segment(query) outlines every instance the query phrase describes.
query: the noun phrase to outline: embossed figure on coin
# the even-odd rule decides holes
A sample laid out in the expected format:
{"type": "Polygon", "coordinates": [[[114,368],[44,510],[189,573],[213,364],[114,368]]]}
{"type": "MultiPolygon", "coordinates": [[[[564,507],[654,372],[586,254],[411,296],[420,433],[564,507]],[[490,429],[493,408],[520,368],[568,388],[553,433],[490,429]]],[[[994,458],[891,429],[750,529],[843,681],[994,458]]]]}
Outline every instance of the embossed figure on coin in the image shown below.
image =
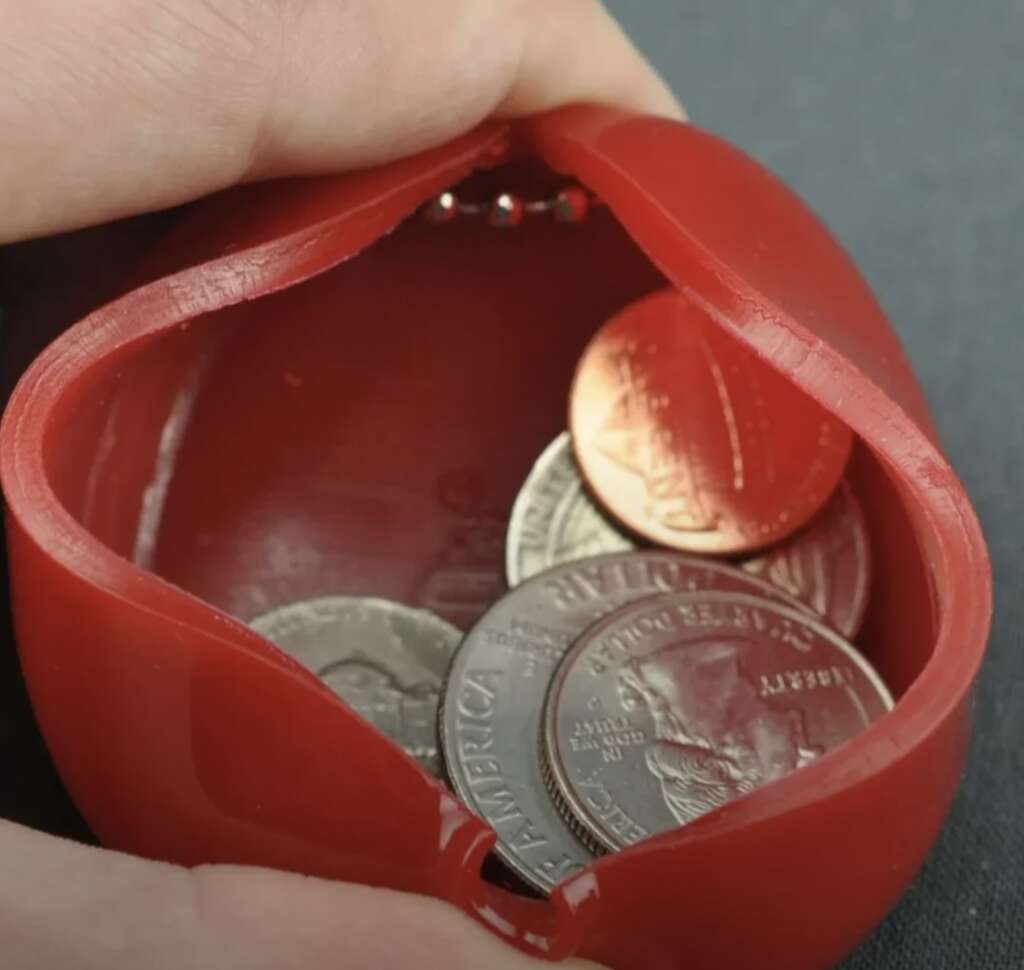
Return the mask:
{"type": "Polygon", "coordinates": [[[330,596],[286,604],[251,621],[250,625],[319,677],[354,710],[397,743],[436,777],[441,773],[436,724],[439,695],[445,670],[462,634],[433,613],[378,598],[330,596]]]}
{"type": "MultiPolygon", "coordinates": [[[[549,796],[539,752],[546,694],[552,673],[565,653],[589,626],[623,605],[668,591],[715,589],[741,591],[790,603],[789,598],[769,584],[723,563],[666,552],[647,551],[612,554],[553,567],[512,588],[469,632],[454,657],[441,704],[441,739],[448,775],[456,794],[497,832],[496,854],[531,887],[544,893],[589,862],[593,856],[549,796]]],[[[615,757],[638,737],[627,724],[597,716],[577,716],[579,750],[615,757]]]]}
{"type": "Polygon", "coordinates": [[[315,672],[356,711],[390,737],[400,740],[404,749],[431,769],[434,774],[439,773],[436,720],[440,689],[432,679],[403,683],[391,672],[365,659],[354,658],[333,662],[315,672]]]}
{"type": "Polygon", "coordinates": [[[631,533],[670,548],[706,553],[744,553],[763,548],[792,534],[825,504],[841,478],[852,445],[852,431],[766,363],[713,318],[678,292],[665,290],[628,305],[600,329],[585,349],[577,369],[570,397],[569,426],[580,473],[604,509],[631,533]]]}
{"type": "Polygon", "coordinates": [[[706,531],[716,528],[722,518],[707,499],[710,492],[742,491],[744,487],[744,458],[729,390],[713,352],[704,340],[697,345],[712,375],[720,406],[710,414],[722,426],[716,429],[703,428],[703,434],[717,434],[729,446],[731,478],[718,477],[691,435],[682,435],[664,418],[672,401],[669,394],[652,391],[647,371],[638,359],[638,343],[630,339],[615,353],[613,370],[620,383],[594,438],[597,448],[620,467],[638,476],[642,480],[646,495],[645,514],[671,530],[706,531]]]}
{"type": "Polygon", "coordinates": [[[685,825],[805,766],[855,735],[893,706],[891,697],[875,671],[852,646],[807,612],[738,591],[670,592],[638,601],[607,616],[580,636],[557,667],[545,704],[543,752],[549,792],[570,818],[579,836],[597,851],[626,848],[652,835],[685,825]]]}
{"type": "Polygon", "coordinates": [[[648,770],[659,780],[666,805],[681,825],[809,762],[824,751],[808,742],[802,713],[794,708],[783,712],[761,700],[757,688],[743,676],[739,663],[742,645],[730,640],[711,639],[672,645],[643,660],[630,660],[619,670],[619,687],[624,710],[643,703],[653,720],[656,736],[643,753],[648,770]]]}

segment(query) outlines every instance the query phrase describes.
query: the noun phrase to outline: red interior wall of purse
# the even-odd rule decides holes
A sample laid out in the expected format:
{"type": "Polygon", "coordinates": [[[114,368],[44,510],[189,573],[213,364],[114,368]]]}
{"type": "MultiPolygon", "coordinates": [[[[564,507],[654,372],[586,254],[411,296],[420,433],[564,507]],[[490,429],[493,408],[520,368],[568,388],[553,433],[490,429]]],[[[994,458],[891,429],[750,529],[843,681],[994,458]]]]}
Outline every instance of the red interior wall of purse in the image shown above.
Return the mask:
{"type": "MultiPolygon", "coordinates": [[[[220,609],[245,620],[288,600],[335,593],[383,596],[430,608],[465,629],[502,591],[505,523],[516,492],[538,452],[564,427],[569,383],[578,355],[594,330],[618,308],[665,282],[605,209],[596,209],[578,226],[533,217],[517,230],[497,230],[478,218],[438,226],[415,217],[356,257],[305,283],[257,301],[226,309],[107,360],[60,404],[76,421],[75,447],[49,453],[50,479],[64,504],[103,542],[220,609]]],[[[874,567],[871,602],[859,643],[898,695],[907,687],[932,652],[934,609],[926,562],[896,485],[866,448],[858,445],[850,470],[870,523],[874,567]]],[[[480,177],[500,185],[501,170],[480,177]]]]}

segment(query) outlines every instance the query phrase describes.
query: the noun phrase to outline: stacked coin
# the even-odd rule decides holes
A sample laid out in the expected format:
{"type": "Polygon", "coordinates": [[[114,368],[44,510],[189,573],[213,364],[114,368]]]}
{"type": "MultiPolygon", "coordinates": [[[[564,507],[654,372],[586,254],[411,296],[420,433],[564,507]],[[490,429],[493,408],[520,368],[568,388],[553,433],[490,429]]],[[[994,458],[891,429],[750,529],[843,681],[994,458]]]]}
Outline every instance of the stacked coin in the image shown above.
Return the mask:
{"type": "Polygon", "coordinates": [[[867,606],[869,551],[866,522],[853,490],[842,478],[852,434],[677,293],[665,291],[632,304],[600,330],[583,354],[570,394],[569,427],[539,455],[510,512],[505,554],[509,589],[464,636],[432,614],[381,600],[332,597],[284,606],[252,622],[253,626],[327,681],[337,693],[429,770],[446,777],[458,797],[496,830],[498,856],[526,887],[543,893],[596,857],[683,824],[804,766],[853,736],[893,705],[884,683],[851,644],[867,606]]]}

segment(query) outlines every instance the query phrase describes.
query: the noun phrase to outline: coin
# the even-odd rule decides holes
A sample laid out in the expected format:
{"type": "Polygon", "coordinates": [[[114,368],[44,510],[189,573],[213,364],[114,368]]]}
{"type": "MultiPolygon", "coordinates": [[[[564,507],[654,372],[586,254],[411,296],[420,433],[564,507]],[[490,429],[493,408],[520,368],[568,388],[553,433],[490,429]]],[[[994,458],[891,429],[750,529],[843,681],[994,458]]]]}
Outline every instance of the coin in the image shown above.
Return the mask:
{"type": "Polygon", "coordinates": [[[568,432],[563,432],[546,447],[535,463],[517,495],[508,524],[506,543],[506,577],[510,587],[555,565],[596,555],[633,549],[637,544],[613,524],[598,508],[588,494],[576,465],[568,432]]]}
{"type": "Polygon", "coordinates": [[[581,844],[548,795],[539,752],[544,698],[552,672],[563,654],[590,624],[628,602],[671,590],[730,589],[791,600],[767,583],[722,563],[661,551],[610,554],[554,567],[513,588],[471,629],[453,658],[440,708],[441,744],[449,779],[460,800],[495,829],[498,836],[496,852],[528,885],[545,892],[592,860],[591,853],[581,844]]]}
{"type": "Polygon", "coordinates": [[[569,427],[582,476],[605,509],[628,529],[659,545],[701,553],[740,553],[762,548],[791,534],[824,505],[838,483],[850,451],[852,436],[848,429],[676,291],[661,291],[630,305],[601,328],[584,351],[572,386],[569,427]]]}
{"type": "Polygon", "coordinates": [[[861,624],[867,606],[871,572],[868,533],[863,511],[849,483],[844,481],[821,511],[797,533],[758,556],[741,562],[743,569],[772,583],[804,603],[847,639],[855,636],[861,624]]]}
{"type": "Polygon", "coordinates": [[[435,776],[440,777],[442,769],[437,740],[437,708],[445,671],[462,635],[455,627],[426,610],[414,609],[385,599],[339,596],[331,596],[289,603],[251,620],[249,625],[323,680],[347,704],[406,751],[435,776]]]}
{"type": "Polygon", "coordinates": [[[555,673],[546,704],[543,745],[550,791],[586,841],[595,849],[620,849],[690,821],[808,763],[855,735],[893,706],[887,688],[865,659],[830,629],[801,611],[738,592],[697,592],[657,596],[620,609],[581,637],[555,673]]]}
{"type": "MultiPolygon", "coordinates": [[[[855,636],[867,606],[870,577],[870,549],[864,514],[850,484],[844,480],[826,504],[805,526],[788,538],[760,554],[741,561],[742,569],[766,579],[806,605],[846,638],[855,636]]],[[[551,566],[601,553],[637,549],[637,543],[603,514],[586,490],[573,457],[570,435],[563,431],[541,454],[520,490],[509,521],[506,548],[506,575],[511,586],[551,566]]]]}

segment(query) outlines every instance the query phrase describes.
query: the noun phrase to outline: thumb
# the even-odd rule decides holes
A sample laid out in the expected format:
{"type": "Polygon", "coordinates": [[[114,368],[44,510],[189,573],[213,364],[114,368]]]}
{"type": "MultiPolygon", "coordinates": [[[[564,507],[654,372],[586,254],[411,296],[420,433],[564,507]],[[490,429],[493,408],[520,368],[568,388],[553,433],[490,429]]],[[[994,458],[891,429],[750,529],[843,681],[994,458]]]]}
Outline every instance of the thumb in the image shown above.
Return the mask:
{"type": "MultiPolygon", "coordinates": [[[[231,866],[203,866],[193,870],[72,843],[0,820],[0,938],[3,942],[4,970],[138,970],[317,970],[321,968],[372,968],[378,970],[543,970],[551,964],[534,960],[509,947],[455,908],[434,899],[262,869],[231,866]]],[[[596,966],[572,960],[560,966],[582,970],[596,966]]]]}

